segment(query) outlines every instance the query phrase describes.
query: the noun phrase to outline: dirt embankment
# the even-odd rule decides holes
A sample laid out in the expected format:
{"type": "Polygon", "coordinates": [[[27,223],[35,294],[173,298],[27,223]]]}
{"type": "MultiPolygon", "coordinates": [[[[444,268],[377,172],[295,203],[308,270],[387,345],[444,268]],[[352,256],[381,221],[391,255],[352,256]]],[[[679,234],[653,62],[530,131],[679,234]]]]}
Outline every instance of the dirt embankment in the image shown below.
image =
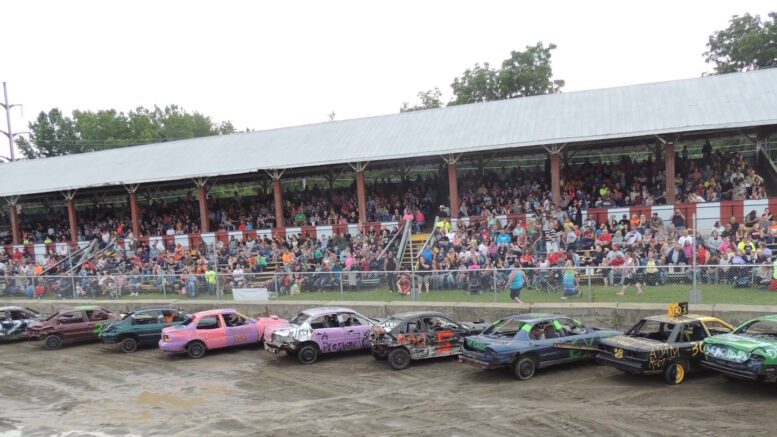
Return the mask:
{"type": "Polygon", "coordinates": [[[55,352],[43,351],[40,342],[0,343],[0,365],[3,369],[0,384],[0,431],[21,430],[24,435],[50,435],[74,431],[96,435],[152,434],[317,435],[641,435],[772,435],[777,389],[775,385],[729,382],[716,374],[692,374],[684,384],[670,388],[658,377],[631,376],[603,366],[583,364],[541,370],[531,381],[517,382],[508,371],[480,371],[449,359],[413,363],[409,369],[397,373],[365,353],[326,356],[313,366],[303,366],[285,355],[275,356],[255,347],[212,353],[199,360],[167,355],[152,348],[126,355],[99,344],[72,346],[55,352]]]}

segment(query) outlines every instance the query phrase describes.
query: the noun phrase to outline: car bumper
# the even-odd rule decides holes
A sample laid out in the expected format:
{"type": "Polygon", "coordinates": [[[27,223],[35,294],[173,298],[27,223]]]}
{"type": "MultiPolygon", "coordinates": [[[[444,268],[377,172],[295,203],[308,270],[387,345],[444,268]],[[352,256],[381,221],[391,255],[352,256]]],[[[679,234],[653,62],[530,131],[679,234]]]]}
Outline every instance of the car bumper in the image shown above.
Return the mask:
{"type": "Polygon", "coordinates": [[[293,351],[297,349],[293,346],[285,343],[277,344],[266,342],[264,344],[264,349],[269,352],[276,354],[280,353],[282,351],[293,351]]]}
{"type": "Polygon", "coordinates": [[[502,364],[484,361],[462,355],[459,355],[459,362],[465,364],[481,369],[492,369],[503,366],[502,364]]]}
{"type": "Polygon", "coordinates": [[[609,355],[598,354],[595,359],[597,363],[610,366],[620,370],[636,374],[640,374],[649,375],[662,373],[663,369],[645,369],[645,365],[643,362],[626,358],[619,359],[609,355]]]}
{"type": "Polygon", "coordinates": [[[160,350],[164,352],[177,353],[184,352],[186,343],[182,341],[168,341],[160,340],[158,344],[160,350]]]}
{"type": "Polygon", "coordinates": [[[738,365],[735,363],[729,363],[721,360],[709,359],[703,359],[700,363],[702,367],[713,370],[720,373],[733,378],[754,381],[764,379],[768,381],[773,381],[777,380],[777,367],[771,366],[755,369],[749,368],[744,365],[738,365]]]}

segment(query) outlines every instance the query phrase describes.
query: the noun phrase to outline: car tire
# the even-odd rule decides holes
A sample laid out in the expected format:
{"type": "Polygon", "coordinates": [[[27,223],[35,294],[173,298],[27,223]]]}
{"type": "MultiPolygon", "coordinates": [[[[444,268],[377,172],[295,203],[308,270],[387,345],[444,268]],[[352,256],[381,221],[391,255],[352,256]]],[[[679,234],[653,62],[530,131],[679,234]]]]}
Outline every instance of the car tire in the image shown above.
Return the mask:
{"type": "Polygon", "coordinates": [[[45,345],[46,349],[51,350],[56,350],[61,347],[63,343],[63,338],[55,334],[50,334],[45,339],[45,345]]]}
{"type": "Polygon", "coordinates": [[[135,338],[129,337],[125,337],[119,344],[121,351],[125,353],[132,353],[136,351],[138,347],[138,344],[135,338]]]}
{"type": "Polygon", "coordinates": [[[676,385],[680,384],[684,381],[689,369],[686,360],[677,360],[670,363],[664,368],[663,375],[666,383],[672,385],[676,385]]]}
{"type": "Polygon", "coordinates": [[[521,357],[515,364],[513,368],[514,374],[517,379],[522,380],[527,380],[531,379],[534,375],[536,370],[536,362],[534,358],[530,357],[521,357]]]}
{"type": "Polygon", "coordinates": [[[297,352],[297,356],[298,360],[301,364],[307,365],[315,363],[317,359],[318,355],[318,349],[315,345],[311,344],[306,344],[301,347],[297,352]]]}
{"type": "Polygon", "coordinates": [[[195,341],[188,344],[186,348],[186,352],[189,357],[193,359],[197,359],[201,358],[205,355],[207,350],[205,345],[199,341],[195,341]]]}
{"type": "Polygon", "coordinates": [[[404,370],[410,365],[411,359],[410,353],[404,348],[397,348],[392,350],[388,355],[388,360],[390,365],[392,369],[397,370],[404,370]]]}

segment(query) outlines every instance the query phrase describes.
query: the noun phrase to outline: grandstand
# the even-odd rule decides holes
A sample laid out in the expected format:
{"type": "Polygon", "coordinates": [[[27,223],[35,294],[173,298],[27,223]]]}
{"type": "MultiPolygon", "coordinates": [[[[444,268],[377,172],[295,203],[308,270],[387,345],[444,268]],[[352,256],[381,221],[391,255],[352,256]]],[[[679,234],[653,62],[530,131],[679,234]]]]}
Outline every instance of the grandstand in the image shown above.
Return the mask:
{"type": "MultiPolygon", "coordinates": [[[[177,141],[0,165],[0,195],[9,205],[0,221],[0,239],[4,239],[4,262],[6,274],[28,263],[61,272],[76,267],[60,262],[78,252],[87,264],[99,251],[103,261],[115,255],[111,248],[127,259],[89,267],[91,273],[118,268],[150,275],[200,273],[197,256],[215,251],[226,273],[249,268],[257,274],[286,266],[285,250],[293,261],[321,265],[332,256],[332,266],[381,268],[385,248],[415,250],[409,260],[398,260],[408,267],[430,241],[427,233],[437,218],[449,217],[452,229],[523,228],[527,234],[537,231],[530,245],[543,253],[548,217],[557,217],[556,239],[567,249],[569,240],[583,242],[589,219],[597,229],[612,219],[629,221],[643,233],[652,217],[671,224],[679,211],[684,226],[707,234],[722,223],[746,224],[749,211],[777,211],[774,182],[777,171],[771,151],[777,120],[777,68],[756,71],[649,84],[532,97],[230,135],[177,141]],[[420,227],[413,238],[399,238],[409,218],[420,227]],[[131,259],[139,249],[145,252],[135,264],[131,259]],[[269,264],[257,268],[259,253],[269,264]]],[[[594,246],[573,246],[586,258],[594,246]]],[[[764,228],[764,245],[772,242],[764,228]]],[[[771,226],[771,217],[760,224],[771,226]]]]}

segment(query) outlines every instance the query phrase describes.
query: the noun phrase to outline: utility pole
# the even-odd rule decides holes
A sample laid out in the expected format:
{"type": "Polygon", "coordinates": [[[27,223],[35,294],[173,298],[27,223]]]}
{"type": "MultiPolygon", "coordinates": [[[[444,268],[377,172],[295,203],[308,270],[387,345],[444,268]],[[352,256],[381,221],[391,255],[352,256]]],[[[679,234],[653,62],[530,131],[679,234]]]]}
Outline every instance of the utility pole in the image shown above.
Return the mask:
{"type": "Polygon", "coordinates": [[[8,96],[6,82],[3,82],[4,99],[4,103],[0,103],[0,105],[4,108],[6,113],[7,131],[0,131],[8,137],[10,155],[9,156],[12,163],[15,159],[13,139],[15,135],[18,135],[22,133],[13,133],[11,127],[10,109],[16,106],[23,106],[20,104],[9,104],[8,100],[8,96]]]}

